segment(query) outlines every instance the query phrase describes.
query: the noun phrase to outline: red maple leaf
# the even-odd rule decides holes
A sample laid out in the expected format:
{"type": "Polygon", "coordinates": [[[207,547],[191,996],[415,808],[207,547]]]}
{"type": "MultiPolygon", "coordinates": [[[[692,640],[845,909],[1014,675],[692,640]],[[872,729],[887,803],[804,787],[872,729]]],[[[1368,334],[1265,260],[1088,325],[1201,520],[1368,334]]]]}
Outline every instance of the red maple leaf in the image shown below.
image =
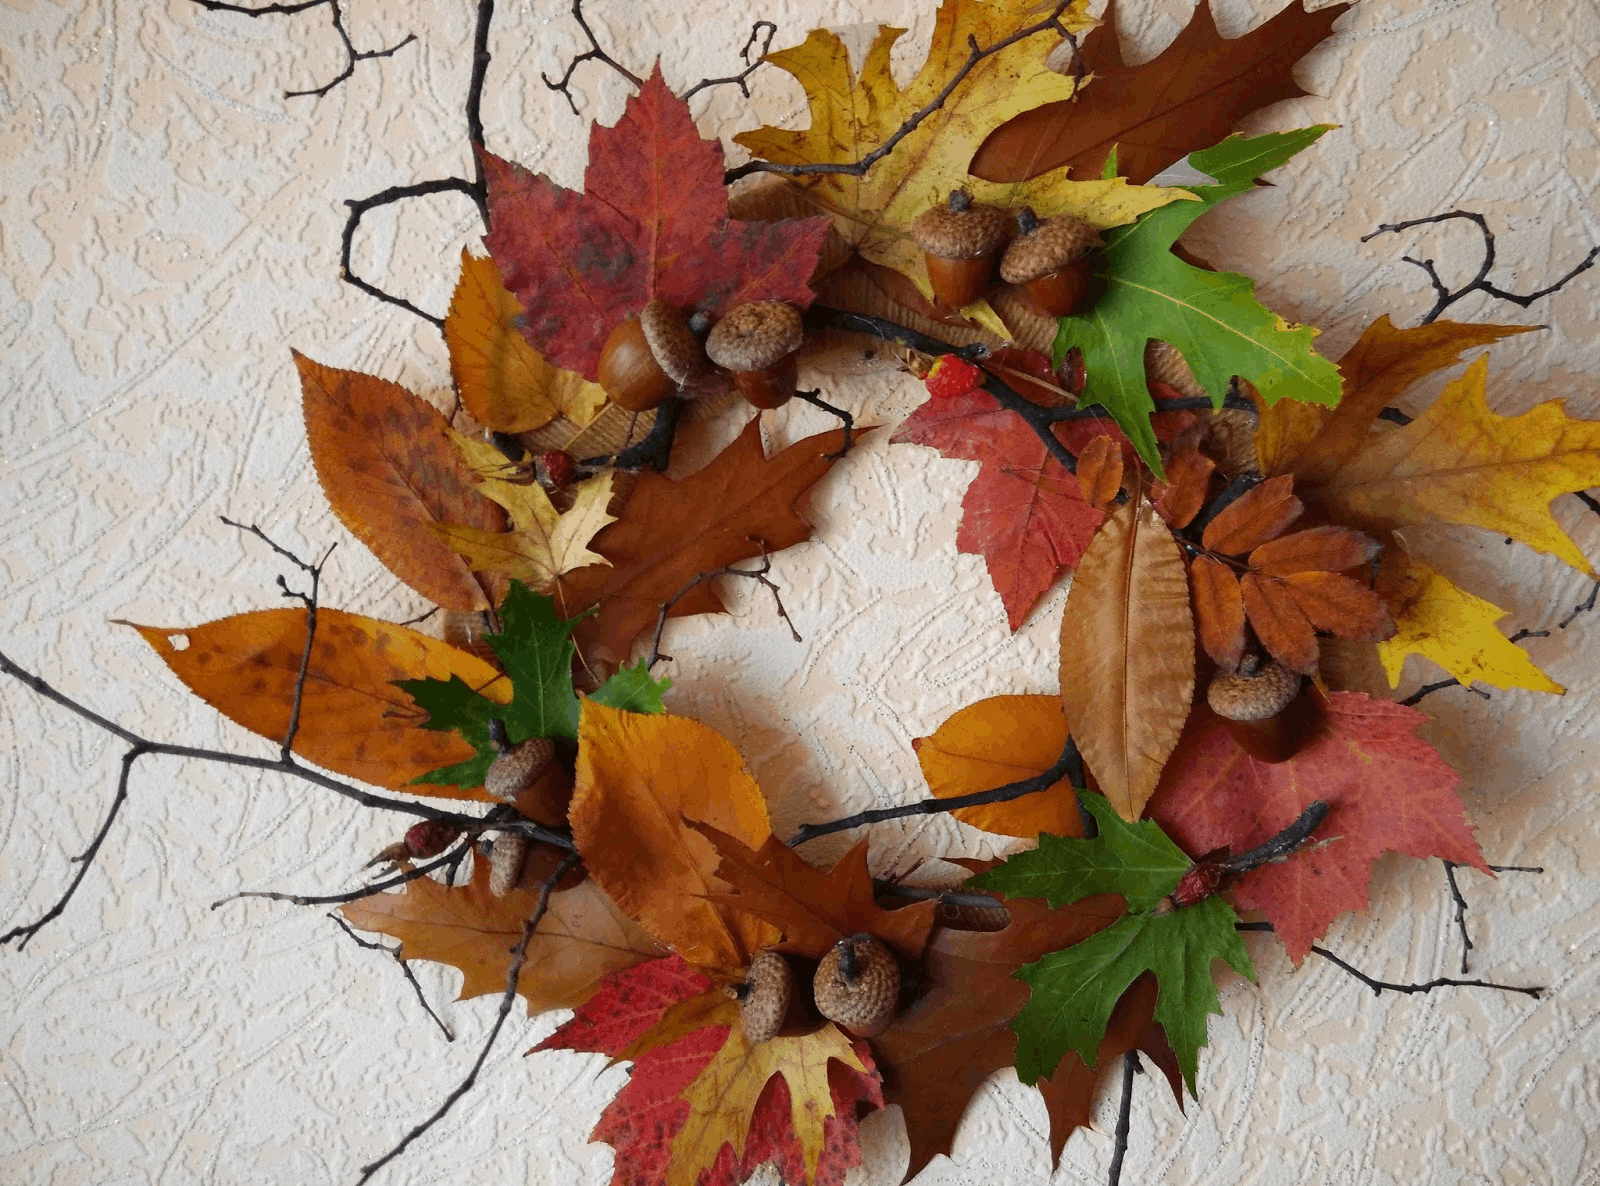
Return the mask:
{"type": "MultiPolygon", "coordinates": [[[[590,1139],[612,1145],[616,1155],[612,1186],[656,1186],[666,1180],[674,1139],[691,1109],[681,1095],[716,1056],[728,1037],[728,1025],[709,1025],[637,1054],[629,1081],[602,1113],[590,1139]]],[[[534,1050],[568,1049],[606,1053],[615,1058],[632,1057],[628,1048],[655,1026],[672,1006],[713,990],[713,982],[692,969],[680,956],[674,955],[637,966],[608,979],[597,994],[534,1050]]],[[[781,1075],[774,1075],[765,1085],[752,1110],[743,1158],[737,1158],[726,1143],[709,1169],[701,1172],[697,1186],[737,1186],[765,1162],[774,1162],[785,1182],[807,1183],[804,1154],[793,1130],[788,1087],[781,1075]]],[[[828,1077],[835,1113],[824,1122],[825,1142],[810,1186],[842,1186],[847,1171],[862,1161],[856,1130],[858,1110],[884,1105],[878,1074],[862,1075],[831,1063],[828,1077]]],[[[871,1071],[873,1064],[867,1043],[856,1042],[855,1053],[871,1071]]]]}
{"type": "Polygon", "coordinates": [[[808,285],[830,222],[824,217],[771,223],[730,221],[721,144],[699,136],[686,103],[667,90],[658,65],[613,128],[592,127],[584,192],[574,191],[486,151],[482,153],[492,225],[485,240],[508,288],[517,295],[525,311],[522,328],[530,343],[556,365],[594,380],[601,349],[610,331],[656,297],[716,315],[743,301],[773,299],[805,307],[814,297],[808,285]]]}
{"type": "Polygon", "coordinates": [[[1291,759],[1279,764],[1262,763],[1244,752],[1216,715],[1197,705],[1148,810],[1167,833],[1193,854],[1228,846],[1235,854],[1248,850],[1287,826],[1315,799],[1327,802],[1331,809],[1316,835],[1335,839],[1303,848],[1285,861],[1265,865],[1245,875],[1230,895],[1238,908],[1262,908],[1297,965],[1340,912],[1365,909],[1373,862],[1386,851],[1422,858],[1438,857],[1489,873],[1457,793],[1458,775],[1414,732],[1427,716],[1411,708],[1348,691],[1330,695],[1318,733],[1291,759]]]}

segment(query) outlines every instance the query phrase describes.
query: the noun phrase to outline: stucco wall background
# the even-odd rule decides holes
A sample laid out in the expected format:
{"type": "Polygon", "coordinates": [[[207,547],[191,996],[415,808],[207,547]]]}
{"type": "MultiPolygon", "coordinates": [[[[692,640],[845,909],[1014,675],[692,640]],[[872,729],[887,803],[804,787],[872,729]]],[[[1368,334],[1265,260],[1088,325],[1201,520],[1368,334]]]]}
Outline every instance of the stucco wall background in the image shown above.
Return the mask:
{"type": "MultiPolygon", "coordinates": [[[[400,619],[423,608],[328,513],[307,460],[289,348],[444,395],[446,355],[432,328],[337,281],[341,199],[463,169],[472,5],[429,0],[352,3],[348,22],[361,49],[419,38],[318,101],[281,96],[327,80],[342,64],[324,12],[253,20],[186,4],[0,0],[0,647],[114,720],[154,737],[270,753],[191,697],[119,618],[178,627],[276,603],[275,559],[216,518],[250,519],[303,555],[340,543],[326,586],[330,605],[400,619]]],[[[336,890],[400,828],[295,782],[161,758],[140,763],[127,810],[69,912],[22,952],[0,952],[0,1182],[33,1183],[349,1183],[460,1080],[493,1018],[493,1000],[453,1003],[457,973],[419,965],[419,978],[460,1038],[444,1043],[389,960],[354,946],[318,911],[258,902],[208,907],[238,888],[336,890]]],[[[1588,579],[1500,538],[1462,531],[1437,539],[1442,566],[1506,609],[1568,696],[1448,690],[1427,698],[1428,735],[1455,767],[1490,861],[1545,866],[1544,876],[1465,877],[1478,976],[1552,986],[1544,1001],[1472,989],[1379,999],[1321,960],[1293,970],[1269,937],[1250,937],[1261,986],[1230,979],[1186,1117],[1150,1076],[1138,1080],[1126,1181],[1157,1183],[1592,1183],[1600,1179],[1596,932],[1600,853],[1590,825],[1599,612],[1556,626],[1588,592],[1588,579]]],[[[1317,96],[1271,107],[1248,130],[1343,124],[1261,190],[1212,214],[1189,240],[1207,259],[1254,275],[1269,305],[1323,327],[1334,357],[1379,313],[1414,323],[1430,302],[1405,253],[1435,255],[1448,277],[1476,268],[1477,240],[1460,226],[1358,242],[1380,223],[1461,206],[1488,214],[1499,236],[1501,285],[1530,290],[1567,270],[1599,237],[1600,17],[1592,0],[1365,0],[1297,73],[1317,96]]],[[[671,707],[721,728],[745,753],[785,825],[922,793],[910,739],[985,694],[1051,690],[1058,589],[1013,637],[978,560],[954,552],[955,509],[972,468],[878,436],[835,470],[813,499],[818,539],[779,557],[776,573],[805,642],[794,644],[766,601],[732,587],[733,619],[674,627],[671,707]]],[[[380,1180],[413,1183],[609,1181],[611,1153],[585,1138],[625,1072],[589,1055],[520,1056],[560,1019],[513,1020],[474,1092],[380,1180]]],[[[69,875],[113,790],[120,747],[12,683],[0,683],[0,929],[33,918],[69,875]]],[[[491,148],[579,186],[589,120],[615,121],[627,91],[603,68],[582,67],[575,83],[581,118],[538,81],[583,47],[563,0],[501,0],[485,114],[491,148]]],[[[640,70],[658,55],[674,87],[729,71],[756,15],[777,21],[784,46],[815,26],[906,25],[899,61],[921,60],[933,7],[908,1],[596,4],[591,19],[625,63],[640,70]]],[[[1495,350],[1490,399],[1503,412],[1562,396],[1575,413],[1600,417],[1595,278],[1524,311],[1471,298],[1451,315],[1550,326],[1495,350]]],[[[1455,974],[1459,950],[1440,866],[1390,858],[1377,867],[1372,912],[1338,921],[1327,945],[1373,974],[1404,982],[1455,974]]],[[[460,250],[480,233],[467,200],[452,196],[369,219],[356,264],[426,308],[443,312],[460,250]]],[[[973,1103],[951,1159],[936,1159],[919,1184],[1051,1181],[1043,1111],[1005,1074],[973,1103]]],[[[797,87],[764,68],[748,101],[724,87],[694,103],[706,133],[805,118],[797,87]]],[[[973,830],[937,819],[876,832],[879,869],[903,869],[922,852],[993,852],[973,830]]],[[[823,379],[866,420],[894,422],[921,399],[914,383],[882,373],[823,379]]],[[[1191,0],[1127,0],[1119,6],[1128,46],[1152,55],[1188,18],[1191,0]]],[[[1102,1100],[1100,1132],[1074,1136],[1054,1181],[1103,1182],[1115,1092],[1102,1100]]],[[[892,1112],[866,1122],[866,1182],[898,1182],[905,1150],[892,1112]]],[[[1279,0],[1218,3],[1223,32],[1241,33],[1279,9],[1279,0]]],[[[1566,497],[1555,508],[1591,557],[1600,556],[1600,521],[1566,497]]],[[[802,408],[768,417],[774,444],[823,427],[802,408]]],[[[1401,693],[1440,674],[1412,660],[1401,693]]]]}

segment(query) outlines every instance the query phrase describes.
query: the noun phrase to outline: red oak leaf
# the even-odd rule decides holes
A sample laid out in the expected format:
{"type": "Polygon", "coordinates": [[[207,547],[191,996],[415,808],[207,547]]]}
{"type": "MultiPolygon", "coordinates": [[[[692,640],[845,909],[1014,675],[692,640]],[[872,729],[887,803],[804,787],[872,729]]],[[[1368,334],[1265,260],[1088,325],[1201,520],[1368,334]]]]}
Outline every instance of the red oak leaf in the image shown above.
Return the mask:
{"type": "Polygon", "coordinates": [[[656,297],[717,315],[746,300],[774,299],[805,307],[813,296],[808,284],[830,222],[826,217],[770,223],[730,221],[721,143],[700,138],[686,104],[667,89],[658,67],[628,104],[616,127],[592,127],[584,193],[577,192],[487,152],[482,153],[492,226],[485,240],[508,288],[517,295],[525,312],[522,328],[531,345],[557,366],[595,379],[600,351],[610,331],[656,297]]]}
{"type": "Polygon", "coordinates": [[[1348,691],[1329,696],[1317,734],[1291,759],[1274,765],[1249,757],[1215,715],[1198,704],[1149,804],[1149,813],[1173,839],[1194,854],[1226,846],[1236,853],[1248,850],[1289,825],[1314,799],[1328,802],[1331,810],[1316,835],[1335,839],[1303,848],[1284,862],[1265,865],[1243,876],[1231,895],[1236,907],[1263,909],[1297,965],[1338,914],[1365,908],[1373,863],[1384,852],[1399,852],[1422,859],[1437,857],[1488,871],[1455,788],[1459,777],[1414,731],[1427,716],[1411,708],[1348,691]]]}

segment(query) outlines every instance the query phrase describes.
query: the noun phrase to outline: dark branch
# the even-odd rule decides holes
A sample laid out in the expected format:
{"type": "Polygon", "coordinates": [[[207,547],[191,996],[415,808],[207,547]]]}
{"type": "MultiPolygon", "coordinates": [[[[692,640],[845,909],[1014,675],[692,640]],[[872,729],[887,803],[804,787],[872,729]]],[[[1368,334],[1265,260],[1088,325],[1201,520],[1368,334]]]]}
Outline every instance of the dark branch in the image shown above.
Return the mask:
{"type": "Polygon", "coordinates": [[[380,943],[363,938],[338,915],[329,913],[327,917],[334,921],[356,944],[365,949],[379,951],[391,956],[399,966],[423,1008],[443,1033],[447,1041],[454,1042],[455,1035],[430,1004],[408,963],[401,955],[402,946],[389,947],[380,943]]]}
{"type": "Polygon", "coordinates": [[[343,904],[361,900],[400,886],[420,878],[437,869],[449,866],[452,873],[473,846],[474,838],[470,836],[454,848],[430,862],[411,868],[385,880],[369,883],[351,891],[328,895],[304,895],[270,891],[241,891],[212,903],[211,910],[241,899],[263,899],[290,903],[301,906],[343,904]]]}
{"type": "Polygon", "coordinates": [[[1577,605],[1558,625],[1558,629],[1565,629],[1579,616],[1583,613],[1591,611],[1595,607],[1597,596],[1600,596],[1600,581],[1596,581],[1591,587],[1588,597],[1577,605]]]}
{"type": "Polygon", "coordinates": [[[475,178],[472,196],[478,208],[482,223],[487,230],[490,222],[481,151],[486,141],[481,112],[483,91],[490,62],[489,37],[494,14],[494,0],[478,0],[473,43],[473,63],[465,105],[465,114],[469,144],[473,147],[475,178]]]}
{"type": "Polygon", "coordinates": [[[829,174],[862,176],[877,162],[889,154],[929,116],[941,108],[955,90],[981,61],[1027,38],[1049,30],[1068,36],[1068,31],[1059,21],[1060,14],[1069,6],[1064,0],[1055,4],[1048,16],[986,47],[981,47],[974,36],[968,36],[969,57],[934,98],[905,120],[887,140],[855,161],[847,163],[807,164],[782,164],[761,160],[755,160],[727,171],[724,176],[725,183],[731,184],[741,178],[759,172],[767,172],[790,176],[829,174]]]}
{"type": "Polygon", "coordinates": [[[659,649],[668,617],[672,608],[694,589],[712,580],[722,577],[741,577],[751,579],[766,587],[772,593],[779,616],[788,624],[794,642],[802,642],[803,638],[795,627],[781,599],[781,591],[768,575],[771,570],[771,559],[762,540],[750,538],[761,547],[761,568],[747,570],[730,565],[699,574],[688,582],[670,598],[659,606],[657,623],[652,642],[651,653],[646,666],[651,670],[659,661],[673,661],[672,656],[663,654],[659,649]]]}
{"type": "Polygon", "coordinates": [[[436,1111],[412,1130],[393,1148],[381,1158],[363,1167],[359,1183],[365,1183],[380,1169],[401,1154],[406,1148],[446,1115],[455,1104],[471,1090],[510,1013],[517,994],[518,981],[525,962],[529,943],[548,908],[549,900],[555,886],[578,860],[577,853],[569,853],[568,857],[542,882],[535,912],[524,924],[521,939],[511,951],[506,983],[495,1022],[485,1043],[467,1076],[446,1098],[436,1111]]]}
{"type": "Polygon", "coordinates": [[[701,90],[720,85],[736,85],[745,99],[752,97],[747,82],[750,75],[764,63],[765,56],[770,52],[772,42],[779,28],[773,21],[763,19],[755,21],[748,39],[739,56],[747,65],[745,69],[736,75],[719,78],[704,78],[695,84],[680,97],[686,101],[701,90]],[[760,49],[752,53],[759,39],[762,43],[760,49]]]}
{"type": "MultiPolygon", "coordinates": [[[[1444,680],[1424,685],[1409,696],[1397,702],[1403,706],[1415,706],[1432,693],[1456,686],[1462,686],[1456,678],[1451,677],[1444,680]]],[[[1466,686],[1466,690],[1486,700],[1491,698],[1489,692],[1470,686],[1466,686]]]]}
{"type": "MultiPolygon", "coordinates": [[[[1455,904],[1455,921],[1463,942],[1460,971],[1465,974],[1469,971],[1468,952],[1475,947],[1467,930],[1466,917],[1468,905],[1456,879],[1455,870],[1459,867],[1458,863],[1446,860],[1442,860],[1451,894],[1455,904]]],[[[1490,870],[1495,873],[1508,872],[1519,872],[1542,873],[1543,867],[1501,866],[1490,865],[1490,870]]]]}
{"type": "Polygon", "coordinates": [[[190,0],[196,5],[209,11],[235,13],[253,17],[272,15],[292,15],[322,6],[329,9],[333,26],[341,41],[345,56],[345,65],[337,76],[321,86],[302,90],[285,90],[284,98],[322,97],[350,78],[358,62],[392,56],[406,46],[417,40],[415,34],[409,34],[398,43],[383,49],[368,51],[357,51],[345,25],[340,0],[306,0],[296,3],[275,3],[254,7],[214,0],[190,0]]]}
{"type": "Polygon", "coordinates": [[[548,89],[562,93],[568,101],[574,115],[580,114],[570,87],[571,80],[578,66],[587,61],[599,61],[615,71],[635,87],[642,87],[643,80],[621,65],[602,48],[595,34],[589,25],[582,11],[582,0],[573,0],[570,13],[589,41],[590,48],[572,59],[559,80],[552,80],[548,74],[541,72],[541,77],[548,89]]]}
{"type": "Polygon", "coordinates": [[[828,822],[803,825],[789,843],[792,848],[822,836],[866,825],[902,818],[951,812],[968,807],[1008,801],[1047,790],[1065,778],[1076,788],[1084,785],[1085,777],[1081,758],[1075,741],[1069,737],[1061,757],[1048,769],[1036,775],[989,790],[945,798],[932,798],[894,807],[868,810],[828,822]]]}
{"type": "Polygon", "coordinates": [[[1108,1186],[1119,1186],[1129,1139],[1133,1082],[1136,1075],[1144,1073],[1136,1051],[1130,1050],[1124,1054],[1119,1112],[1114,1134],[1113,1156],[1108,1171],[1108,1186]]]}
{"type": "MultiPolygon", "coordinates": [[[[1311,951],[1334,964],[1372,989],[1375,996],[1386,990],[1405,994],[1426,993],[1442,987],[1481,987],[1527,995],[1537,999],[1546,990],[1542,987],[1513,986],[1482,980],[1439,978],[1424,983],[1408,984],[1381,981],[1369,976],[1334,954],[1318,946],[1312,946],[1311,951]]],[[[1236,931],[1270,932],[1274,929],[1271,922],[1236,922],[1236,931]]]]}
{"type": "Polygon", "coordinates": [[[1317,800],[1307,806],[1297,819],[1281,831],[1255,848],[1220,863],[1231,872],[1241,874],[1266,864],[1284,860],[1298,849],[1326,817],[1330,809],[1328,802],[1317,800]]]}
{"type": "Polygon", "coordinates": [[[389,293],[366,280],[354,272],[351,260],[354,238],[362,219],[372,210],[408,199],[449,192],[459,192],[471,197],[483,212],[486,200],[481,180],[477,183],[462,178],[450,177],[435,180],[391,187],[362,199],[348,199],[344,202],[349,211],[342,235],[340,265],[340,278],[376,299],[403,309],[442,329],[445,320],[423,310],[408,300],[389,293]]]}
{"type": "Polygon", "coordinates": [[[1362,243],[1384,233],[1399,233],[1418,226],[1440,223],[1451,219],[1466,219],[1477,227],[1483,238],[1484,256],[1476,276],[1461,288],[1452,291],[1439,277],[1433,260],[1402,256],[1403,261],[1421,268],[1427,276],[1435,294],[1435,303],[1421,323],[1430,324],[1453,304],[1474,292],[1481,292],[1493,298],[1510,302],[1526,309],[1539,300],[1558,291],[1580,274],[1591,268],[1600,256],[1600,246],[1593,247],[1579,263],[1556,282],[1531,293],[1519,294],[1502,289],[1487,279],[1497,260],[1495,238],[1483,215],[1471,212],[1455,210],[1440,214],[1391,224],[1381,224],[1378,229],[1362,238],[1362,243]]]}
{"type": "Polygon", "coordinates": [[[845,456],[852,447],[852,436],[854,429],[854,418],[850,413],[820,398],[820,390],[815,389],[808,391],[797,389],[794,393],[795,397],[826,411],[840,419],[843,424],[843,439],[841,447],[836,453],[823,455],[829,460],[837,460],[845,456]]]}

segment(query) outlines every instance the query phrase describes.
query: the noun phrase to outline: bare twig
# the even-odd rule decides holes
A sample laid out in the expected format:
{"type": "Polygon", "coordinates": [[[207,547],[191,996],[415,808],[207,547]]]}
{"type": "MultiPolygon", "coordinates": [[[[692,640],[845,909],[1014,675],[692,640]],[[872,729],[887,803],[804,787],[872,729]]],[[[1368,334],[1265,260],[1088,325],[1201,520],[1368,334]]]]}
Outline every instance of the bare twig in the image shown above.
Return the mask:
{"type": "MultiPolygon", "coordinates": [[[[1455,919],[1463,944],[1460,969],[1463,975],[1469,971],[1468,954],[1475,946],[1467,930],[1466,915],[1468,904],[1457,882],[1455,871],[1459,866],[1456,862],[1442,860],[1450,892],[1455,904],[1455,919]]],[[[1508,872],[1520,872],[1543,873],[1543,867],[1501,866],[1492,865],[1488,867],[1495,873],[1508,872]]]]}
{"type": "Polygon", "coordinates": [[[471,1090],[510,1013],[517,994],[518,981],[525,962],[529,943],[548,908],[549,900],[555,886],[579,859],[576,853],[569,853],[568,857],[542,882],[535,912],[524,923],[521,939],[511,951],[506,983],[495,1022],[485,1043],[467,1076],[446,1098],[437,1110],[413,1129],[393,1148],[378,1160],[362,1167],[362,1175],[358,1183],[366,1183],[380,1169],[401,1154],[406,1148],[446,1115],[455,1104],[471,1090]]]}
{"type": "Polygon", "coordinates": [[[354,238],[364,216],[375,209],[409,199],[449,192],[458,192],[471,196],[482,212],[485,208],[483,184],[455,176],[423,182],[395,186],[361,199],[346,199],[345,204],[349,211],[341,238],[340,279],[379,300],[410,312],[442,330],[444,319],[423,310],[408,300],[385,291],[354,272],[351,260],[354,238]]]}
{"type": "Polygon", "coordinates": [[[1600,581],[1596,581],[1591,587],[1588,597],[1577,605],[1558,625],[1558,629],[1565,629],[1581,614],[1593,610],[1596,604],[1597,596],[1600,596],[1600,581]]]}
{"type": "Polygon", "coordinates": [[[345,56],[345,65],[336,77],[321,86],[302,90],[285,90],[284,98],[322,97],[352,76],[357,62],[389,57],[418,39],[415,34],[409,34],[398,43],[383,49],[368,51],[357,51],[346,27],[340,0],[305,0],[295,3],[275,3],[254,7],[214,0],[190,0],[198,6],[209,11],[233,13],[254,17],[270,15],[292,15],[322,6],[329,9],[333,26],[342,43],[345,56]]]}
{"type": "Polygon", "coordinates": [[[1439,278],[1434,260],[1402,256],[1403,261],[1421,268],[1427,276],[1435,294],[1435,303],[1420,324],[1431,324],[1453,304],[1474,292],[1481,292],[1493,298],[1508,301],[1524,308],[1541,299],[1558,291],[1577,276],[1591,268],[1600,256],[1600,246],[1593,247],[1575,267],[1554,283],[1531,293],[1519,294],[1502,289],[1487,279],[1496,262],[1495,238],[1483,215],[1472,212],[1454,210],[1439,214],[1392,224],[1381,224],[1378,229],[1362,238],[1362,243],[1384,233],[1398,233],[1423,225],[1434,224],[1454,219],[1463,219],[1475,224],[1483,238],[1484,255],[1479,270],[1473,279],[1459,289],[1452,290],[1439,278]]]}
{"type": "Polygon", "coordinates": [[[1047,16],[988,46],[980,46],[975,36],[968,36],[968,58],[929,102],[910,116],[881,144],[852,163],[782,164],[761,160],[755,160],[727,171],[723,177],[728,184],[758,172],[767,172],[790,176],[833,174],[862,176],[877,162],[889,154],[927,118],[942,107],[955,90],[981,61],[1025,39],[1050,30],[1068,36],[1068,30],[1059,22],[1060,15],[1069,6],[1065,0],[1055,4],[1047,16]]]}
{"type": "Polygon", "coordinates": [[[746,69],[735,75],[718,78],[703,78],[680,96],[685,102],[701,90],[720,85],[737,85],[744,98],[752,97],[748,85],[748,77],[764,63],[765,56],[770,52],[772,42],[779,28],[773,21],[763,19],[755,21],[748,40],[738,56],[747,63],[746,69]],[[760,50],[755,50],[757,41],[761,41],[760,50]]]}
{"type": "Polygon", "coordinates": [[[568,101],[574,115],[581,114],[570,88],[570,82],[578,66],[587,61],[598,61],[612,69],[635,87],[643,86],[643,80],[624,67],[605,51],[585,18],[582,8],[582,0],[572,0],[571,15],[582,30],[589,42],[590,48],[572,59],[558,81],[541,72],[541,77],[548,89],[562,93],[568,101]]]}
{"type": "Polygon", "coordinates": [[[475,838],[469,836],[454,848],[426,864],[415,866],[384,880],[369,883],[354,890],[328,895],[306,895],[269,891],[240,891],[210,904],[212,910],[242,899],[262,899],[290,903],[301,906],[343,904],[361,900],[414,881],[437,869],[450,866],[452,874],[471,848],[475,838]]]}
{"type": "Polygon", "coordinates": [[[852,447],[852,436],[854,429],[854,418],[850,413],[820,398],[820,390],[814,389],[809,391],[797,389],[794,393],[795,397],[826,411],[843,421],[843,441],[840,449],[835,453],[824,455],[827,460],[837,460],[845,456],[852,447]]]}
{"type": "Polygon", "coordinates": [[[792,848],[822,836],[866,825],[901,818],[951,812],[968,807],[1008,801],[1046,790],[1065,778],[1076,788],[1086,784],[1082,761],[1075,741],[1069,737],[1061,757],[1048,769],[1036,775],[989,790],[945,798],[932,798],[888,808],[867,810],[827,822],[803,825],[788,843],[792,848]]]}
{"type": "MultiPolygon", "coordinates": [[[[1452,687],[1461,686],[1455,678],[1451,678],[1424,685],[1408,696],[1397,703],[1403,706],[1415,706],[1430,694],[1452,687]]],[[[1491,699],[1489,692],[1466,684],[1466,690],[1486,700],[1491,699]]]]}
{"type": "Polygon", "coordinates": [[[1266,864],[1284,860],[1300,848],[1326,817],[1330,809],[1328,802],[1317,800],[1308,805],[1292,823],[1257,847],[1220,862],[1229,872],[1242,874],[1266,864]]]}
{"type": "Polygon", "coordinates": [[[1133,1082],[1136,1075],[1144,1073],[1136,1051],[1130,1050],[1124,1054],[1119,1112],[1114,1134],[1113,1156],[1108,1171],[1108,1186],[1119,1186],[1129,1139],[1133,1082]]]}
{"type": "Polygon", "coordinates": [[[454,1042],[454,1033],[429,1003],[409,964],[401,955],[402,948],[399,944],[392,948],[380,943],[362,938],[342,917],[331,913],[326,916],[334,921],[352,940],[362,948],[382,952],[392,957],[399,966],[423,1008],[440,1029],[447,1041],[454,1042]]]}
{"type": "Polygon", "coordinates": [[[672,656],[664,654],[659,650],[668,617],[672,608],[695,588],[721,577],[741,577],[751,579],[764,586],[771,592],[779,615],[789,627],[793,640],[799,642],[804,641],[782,603],[780,587],[767,576],[771,570],[771,558],[766,550],[764,541],[750,536],[750,541],[761,547],[761,568],[746,570],[729,565],[718,569],[700,573],[689,581],[670,598],[659,606],[658,617],[650,654],[646,667],[651,670],[659,661],[673,661],[672,656]]]}

